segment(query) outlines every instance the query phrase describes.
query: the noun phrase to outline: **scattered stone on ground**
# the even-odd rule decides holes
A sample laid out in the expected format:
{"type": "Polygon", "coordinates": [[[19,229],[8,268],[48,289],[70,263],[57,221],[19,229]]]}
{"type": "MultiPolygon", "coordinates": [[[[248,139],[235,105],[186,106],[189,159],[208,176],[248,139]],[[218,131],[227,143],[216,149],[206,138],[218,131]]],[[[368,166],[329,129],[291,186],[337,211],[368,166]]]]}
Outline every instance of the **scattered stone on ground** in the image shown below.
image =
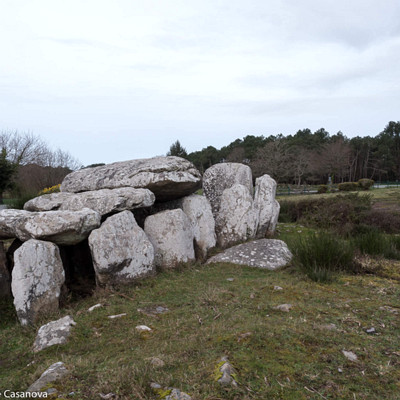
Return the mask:
{"type": "Polygon", "coordinates": [[[140,159],[109,164],[92,168],[87,168],[78,170],[71,173],[64,178],[60,188],[61,192],[80,192],[96,190],[108,188],[111,189],[122,187],[144,188],[148,189],[155,194],[157,201],[164,201],[190,195],[200,188],[201,184],[201,174],[191,162],[179,157],[169,156],[171,157],[157,157],[146,159],[140,159]]]}
{"type": "Polygon", "coordinates": [[[99,395],[101,398],[101,399],[105,400],[109,400],[117,398],[117,395],[114,393],[111,392],[107,394],[99,393],[99,395]]]}
{"type": "Polygon", "coordinates": [[[226,280],[230,282],[233,282],[234,280],[234,278],[227,278],[226,280]]]}
{"type": "Polygon", "coordinates": [[[137,311],[148,316],[155,317],[156,317],[161,314],[163,314],[169,311],[170,310],[166,307],[160,306],[147,306],[149,307],[139,308],[138,307],[137,311]]]}
{"type": "Polygon", "coordinates": [[[62,344],[66,343],[71,331],[72,326],[77,325],[74,321],[69,315],[58,320],[50,322],[42,326],[38,331],[33,347],[33,352],[38,352],[53,345],[62,344]]]}
{"type": "Polygon", "coordinates": [[[358,359],[357,355],[351,351],[342,350],[343,355],[349,360],[353,362],[357,361],[358,359]]]}
{"type": "Polygon", "coordinates": [[[232,366],[229,362],[227,357],[222,357],[218,365],[219,365],[218,371],[223,375],[217,380],[222,386],[224,386],[231,385],[236,387],[237,383],[234,377],[236,373],[235,369],[232,366]]]}
{"type": "Polygon", "coordinates": [[[61,288],[65,280],[65,275],[61,259],[59,250],[56,244],[48,242],[31,239],[23,244],[14,254],[14,267],[12,273],[12,291],[14,298],[14,305],[21,325],[34,324],[40,314],[52,313],[58,310],[61,288]]]}
{"type": "Polygon", "coordinates": [[[225,262],[273,270],[277,269],[286,265],[291,261],[292,256],[286,244],[282,240],[268,239],[261,239],[237,245],[226,250],[210,258],[207,262],[207,264],[220,262],[225,262]]]}
{"type": "Polygon", "coordinates": [[[157,267],[166,268],[173,268],[182,263],[190,262],[195,260],[195,255],[193,243],[194,237],[193,227],[191,222],[184,212],[180,209],[166,210],[150,216],[145,219],[144,230],[154,247],[155,255],[155,263],[157,267]]]}
{"type": "Polygon", "coordinates": [[[370,334],[374,334],[376,333],[376,329],[374,327],[370,327],[372,328],[369,328],[365,330],[366,332],[366,333],[370,334]]]}
{"type": "Polygon", "coordinates": [[[174,388],[163,388],[160,384],[152,382],[150,386],[154,393],[158,395],[160,399],[171,400],[191,400],[192,398],[187,393],[183,392],[178,389],[174,388]]]}
{"type": "Polygon", "coordinates": [[[104,189],[86,192],[76,193],[61,192],[43,195],[30,200],[24,205],[24,210],[31,211],[46,211],[63,210],[78,211],[84,208],[88,208],[97,212],[102,216],[115,212],[134,209],[137,208],[148,207],[154,204],[155,198],[154,194],[146,189],[137,189],[129,187],[123,187],[115,189],[104,189]]]}
{"type": "Polygon", "coordinates": [[[157,357],[149,357],[151,358],[146,358],[147,362],[148,360],[152,366],[156,368],[160,368],[164,366],[165,364],[165,362],[161,359],[157,357]]]}
{"type": "Polygon", "coordinates": [[[32,384],[26,391],[29,392],[38,392],[42,390],[46,386],[52,383],[61,379],[70,373],[65,366],[63,362],[58,362],[53,364],[41,375],[39,379],[32,384]]]}
{"type": "Polygon", "coordinates": [[[337,330],[337,326],[335,324],[331,323],[327,324],[314,324],[313,327],[314,329],[325,330],[332,331],[337,330]]]}
{"type": "Polygon", "coordinates": [[[283,304],[279,305],[275,307],[272,307],[276,310],[277,310],[285,312],[289,312],[293,307],[291,304],[283,304]]]}
{"type": "Polygon", "coordinates": [[[120,314],[108,316],[109,319],[114,319],[123,317],[127,315],[127,313],[122,313],[120,314]]]}
{"type": "Polygon", "coordinates": [[[136,330],[141,333],[142,332],[149,332],[153,330],[149,327],[145,325],[139,325],[135,327],[136,330]]]}
{"type": "Polygon", "coordinates": [[[378,308],[380,309],[379,310],[387,311],[393,313],[393,314],[397,314],[399,313],[398,309],[394,308],[390,306],[382,306],[378,308]]]}
{"type": "Polygon", "coordinates": [[[98,308],[102,307],[102,304],[100,303],[97,304],[92,306],[86,311],[91,312],[98,308]]]}
{"type": "Polygon", "coordinates": [[[97,283],[102,286],[124,285],[132,283],[138,279],[155,273],[154,254],[154,250],[153,246],[142,229],[138,226],[133,215],[130,211],[123,211],[106,219],[103,223],[100,228],[92,231],[89,237],[89,244],[93,260],[93,265],[95,270],[97,283]]]}
{"type": "Polygon", "coordinates": [[[274,291],[281,291],[284,289],[282,287],[278,286],[274,286],[274,291]]]}

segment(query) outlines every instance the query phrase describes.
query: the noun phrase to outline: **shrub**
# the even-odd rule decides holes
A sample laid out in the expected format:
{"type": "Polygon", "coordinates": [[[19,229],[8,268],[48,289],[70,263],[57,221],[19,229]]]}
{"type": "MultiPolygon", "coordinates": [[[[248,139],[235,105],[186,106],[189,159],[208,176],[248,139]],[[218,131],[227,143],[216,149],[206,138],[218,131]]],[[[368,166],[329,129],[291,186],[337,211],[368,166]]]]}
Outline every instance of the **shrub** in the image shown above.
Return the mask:
{"type": "Polygon", "coordinates": [[[400,233],[400,214],[390,210],[380,209],[371,209],[363,212],[361,217],[363,224],[377,228],[387,233],[400,233]]]}
{"type": "Polygon", "coordinates": [[[358,183],[359,182],[342,182],[344,183],[340,183],[338,186],[339,191],[355,191],[359,189],[360,187],[358,183]]]}
{"type": "Polygon", "coordinates": [[[296,239],[290,243],[295,258],[295,262],[299,265],[301,270],[312,280],[320,282],[326,282],[331,280],[335,272],[344,271],[354,271],[354,261],[353,263],[354,253],[352,244],[340,239],[329,233],[321,233],[317,234],[313,233],[296,239]]]}
{"type": "Polygon", "coordinates": [[[353,243],[358,249],[362,254],[367,254],[373,256],[381,256],[390,259],[400,259],[400,241],[398,237],[392,237],[376,230],[371,230],[368,232],[354,237],[353,243]]]}
{"type": "Polygon", "coordinates": [[[364,190],[368,190],[374,185],[374,181],[373,180],[364,178],[365,179],[361,179],[357,182],[360,188],[364,190]]]}
{"type": "Polygon", "coordinates": [[[326,185],[319,185],[317,191],[317,192],[321,194],[322,193],[327,193],[328,191],[328,186],[326,185]]]}
{"type": "Polygon", "coordinates": [[[38,193],[39,197],[41,195],[54,193],[59,192],[60,192],[60,188],[61,184],[58,184],[48,188],[45,188],[38,193]]]}

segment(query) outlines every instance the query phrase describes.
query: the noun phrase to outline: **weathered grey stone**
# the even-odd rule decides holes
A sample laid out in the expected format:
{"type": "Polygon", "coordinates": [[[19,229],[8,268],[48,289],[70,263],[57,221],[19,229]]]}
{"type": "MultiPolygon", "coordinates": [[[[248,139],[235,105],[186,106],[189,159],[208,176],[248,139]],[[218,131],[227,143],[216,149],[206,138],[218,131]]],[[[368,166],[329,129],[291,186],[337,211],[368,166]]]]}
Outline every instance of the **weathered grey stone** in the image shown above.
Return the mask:
{"type": "Polygon", "coordinates": [[[89,245],[91,250],[97,283],[100,285],[119,285],[128,284],[140,278],[155,272],[154,255],[154,251],[153,246],[142,229],[137,224],[133,215],[130,211],[124,211],[106,219],[100,228],[93,231],[89,237],[89,245]]]}
{"type": "Polygon", "coordinates": [[[181,197],[188,195],[196,191],[201,185],[201,174],[192,163],[182,158],[170,156],[171,157],[156,157],[148,159],[143,159],[112,163],[107,165],[75,171],[65,177],[61,185],[61,192],[79,192],[95,190],[107,188],[111,189],[121,187],[147,188],[155,194],[157,200],[163,201],[181,197]]]}
{"type": "Polygon", "coordinates": [[[155,260],[156,266],[163,268],[173,268],[178,264],[195,260],[193,241],[194,235],[192,224],[186,214],[180,209],[174,209],[161,212],[150,216],[146,218],[145,223],[144,230],[154,247],[155,253],[155,260]]]}
{"type": "Polygon", "coordinates": [[[24,210],[8,209],[0,210],[0,239],[7,239],[16,238],[16,227],[22,223],[27,217],[32,214],[24,210]]]}
{"type": "Polygon", "coordinates": [[[206,197],[201,195],[193,194],[192,195],[166,202],[156,203],[151,209],[151,215],[165,210],[182,209],[189,218],[192,224],[194,234],[196,258],[202,260],[206,259],[208,251],[216,245],[215,222],[212,212],[210,203],[206,197]]]}
{"type": "Polygon", "coordinates": [[[154,204],[155,198],[154,194],[147,189],[137,189],[130,187],[123,187],[114,189],[104,189],[86,192],[76,193],[60,192],[40,196],[30,200],[24,205],[24,209],[30,211],[47,211],[62,210],[79,211],[84,208],[88,208],[98,212],[102,216],[115,212],[150,206],[154,204]]]}
{"type": "Polygon", "coordinates": [[[71,331],[72,326],[77,325],[74,321],[69,315],[58,320],[50,322],[42,326],[38,331],[33,347],[33,352],[38,352],[54,345],[66,343],[71,331]]]}
{"type": "Polygon", "coordinates": [[[236,387],[237,386],[237,382],[235,381],[234,376],[236,373],[235,369],[232,366],[229,362],[227,357],[222,357],[220,361],[221,366],[220,366],[219,370],[222,375],[218,380],[218,384],[219,383],[223,386],[231,385],[236,387]]]}
{"type": "Polygon", "coordinates": [[[220,262],[225,262],[273,270],[277,269],[286,265],[291,261],[292,256],[286,244],[282,240],[268,239],[261,239],[250,242],[241,244],[230,248],[210,258],[207,262],[207,264],[220,262]]]}
{"type": "Polygon", "coordinates": [[[173,388],[168,396],[165,397],[165,400],[190,400],[193,398],[186,393],[178,389],[174,388],[173,388]]]}
{"type": "Polygon", "coordinates": [[[58,362],[53,364],[41,375],[39,379],[30,386],[26,391],[29,392],[37,392],[42,391],[44,387],[50,384],[63,378],[69,374],[68,370],[65,366],[63,362],[58,362]]]}
{"type": "Polygon", "coordinates": [[[20,240],[25,241],[32,239],[44,240],[53,242],[60,245],[73,245],[78,243],[87,238],[90,232],[100,226],[101,220],[100,214],[90,209],[86,208],[79,211],[60,211],[34,212],[20,220],[15,229],[16,235],[20,240]]]}
{"type": "Polygon", "coordinates": [[[236,184],[227,189],[222,193],[220,206],[216,220],[216,228],[217,242],[220,247],[224,248],[242,241],[244,241],[255,236],[257,224],[257,214],[253,205],[253,200],[248,190],[244,185],[236,184]]]}
{"type": "Polygon", "coordinates": [[[290,304],[281,304],[275,307],[272,307],[275,309],[279,311],[288,312],[294,307],[290,304]]]}
{"type": "Polygon", "coordinates": [[[58,247],[53,243],[42,241],[32,239],[24,243],[14,254],[14,267],[12,273],[12,281],[11,285],[14,298],[14,303],[19,320],[22,325],[32,324],[36,321],[39,314],[53,312],[58,310],[61,287],[64,283],[65,277],[60,255],[58,247]]]}
{"type": "Polygon", "coordinates": [[[11,296],[11,288],[10,275],[7,267],[7,263],[6,254],[4,250],[4,245],[1,241],[0,244],[0,298],[4,297],[8,297],[11,296]]]}
{"type": "Polygon", "coordinates": [[[264,238],[268,234],[273,234],[275,231],[279,215],[280,207],[279,203],[275,200],[276,190],[276,181],[268,175],[264,175],[256,179],[254,202],[254,206],[257,211],[258,217],[258,227],[256,236],[259,238],[264,238]]]}
{"type": "Polygon", "coordinates": [[[214,218],[217,218],[218,213],[221,201],[221,197],[224,191],[236,184],[240,184],[244,186],[248,189],[250,195],[252,196],[253,194],[252,173],[250,167],[239,163],[219,163],[221,164],[216,164],[206,170],[203,176],[203,185],[204,193],[211,205],[214,218]]]}

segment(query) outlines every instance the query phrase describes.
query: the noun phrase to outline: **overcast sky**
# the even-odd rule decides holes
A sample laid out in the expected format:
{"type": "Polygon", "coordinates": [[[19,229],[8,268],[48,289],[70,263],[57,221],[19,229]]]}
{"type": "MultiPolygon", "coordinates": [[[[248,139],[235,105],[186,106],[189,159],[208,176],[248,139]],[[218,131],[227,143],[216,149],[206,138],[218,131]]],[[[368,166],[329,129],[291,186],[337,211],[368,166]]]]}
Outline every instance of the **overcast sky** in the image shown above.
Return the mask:
{"type": "Polygon", "coordinates": [[[332,134],[340,130],[349,137],[379,134],[390,120],[400,121],[400,0],[390,0],[133,0],[0,0],[0,131],[15,130],[37,134],[53,147],[68,151],[85,165],[100,162],[110,162],[165,154],[176,139],[190,152],[212,145],[218,148],[246,135],[294,134],[298,129],[309,128],[313,131],[323,127],[332,134]]]}

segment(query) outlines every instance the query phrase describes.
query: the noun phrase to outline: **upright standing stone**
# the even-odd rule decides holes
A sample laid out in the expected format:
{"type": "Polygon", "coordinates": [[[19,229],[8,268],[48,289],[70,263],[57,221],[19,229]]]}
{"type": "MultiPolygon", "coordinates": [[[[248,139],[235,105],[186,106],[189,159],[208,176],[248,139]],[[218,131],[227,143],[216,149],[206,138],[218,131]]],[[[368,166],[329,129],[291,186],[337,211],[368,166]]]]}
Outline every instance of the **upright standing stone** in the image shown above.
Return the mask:
{"type": "Polygon", "coordinates": [[[155,248],[155,258],[156,266],[164,268],[173,268],[178,264],[193,261],[195,257],[193,242],[194,238],[194,234],[192,225],[186,214],[180,209],[174,209],[161,212],[147,217],[145,221],[144,230],[155,248]]]}
{"type": "Polygon", "coordinates": [[[255,209],[257,210],[259,223],[256,236],[259,238],[264,238],[268,233],[273,234],[275,231],[279,215],[280,207],[279,203],[275,200],[277,182],[266,174],[256,179],[254,203],[255,209]]]}
{"type": "Polygon", "coordinates": [[[199,258],[203,260],[207,257],[208,250],[216,246],[215,223],[210,203],[206,197],[194,194],[183,198],[181,203],[183,212],[188,216],[193,226],[194,238],[199,258]]]}
{"type": "Polygon", "coordinates": [[[221,164],[216,164],[206,170],[203,176],[203,184],[204,194],[210,202],[214,218],[217,218],[218,213],[220,206],[222,193],[223,193],[225,189],[231,188],[234,184],[240,184],[247,188],[251,197],[253,193],[252,174],[250,167],[239,163],[219,163],[221,164]]]}
{"type": "Polygon", "coordinates": [[[137,224],[133,215],[130,211],[124,211],[107,218],[100,228],[93,231],[89,237],[89,245],[91,250],[97,283],[100,285],[119,285],[128,284],[142,277],[155,272],[154,267],[154,251],[153,246],[142,229],[137,224]]]}
{"type": "Polygon", "coordinates": [[[158,201],[164,201],[179,198],[190,194],[196,191],[201,185],[201,174],[190,161],[177,157],[171,156],[169,157],[158,157],[120,162],[92,168],[87,168],[75,171],[65,177],[61,185],[61,192],[78,192],[89,191],[108,188],[109,189],[124,187],[145,188],[154,193],[158,201]]]}
{"type": "Polygon", "coordinates": [[[248,190],[245,186],[239,184],[235,184],[231,188],[225,189],[221,197],[221,201],[218,214],[216,220],[216,228],[217,242],[220,247],[224,248],[237,243],[254,237],[255,235],[258,221],[256,212],[253,206],[253,200],[248,190]]]}
{"type": "Polygon", "coordinates": [[[36,240],[32,239],[24,243],[14,254],[14,267],[12,273],[12,291],[14,298],[14,303],[19,320],[22,325],[34,324],[40,314],[49,313],[57,311],[59,306],[59,299],[61,288],[65,280],[65,276],[58,247],[53,243],[36,240]]]}
{"type": "Polygon", "coordinates": [[[9,297],[11,294],[10,279],[10,275],[8,271],[7,264],[6,254],[4,250],[4,246],[2,242],[0,242],[0,298],[5,297],[9,297]]]}

